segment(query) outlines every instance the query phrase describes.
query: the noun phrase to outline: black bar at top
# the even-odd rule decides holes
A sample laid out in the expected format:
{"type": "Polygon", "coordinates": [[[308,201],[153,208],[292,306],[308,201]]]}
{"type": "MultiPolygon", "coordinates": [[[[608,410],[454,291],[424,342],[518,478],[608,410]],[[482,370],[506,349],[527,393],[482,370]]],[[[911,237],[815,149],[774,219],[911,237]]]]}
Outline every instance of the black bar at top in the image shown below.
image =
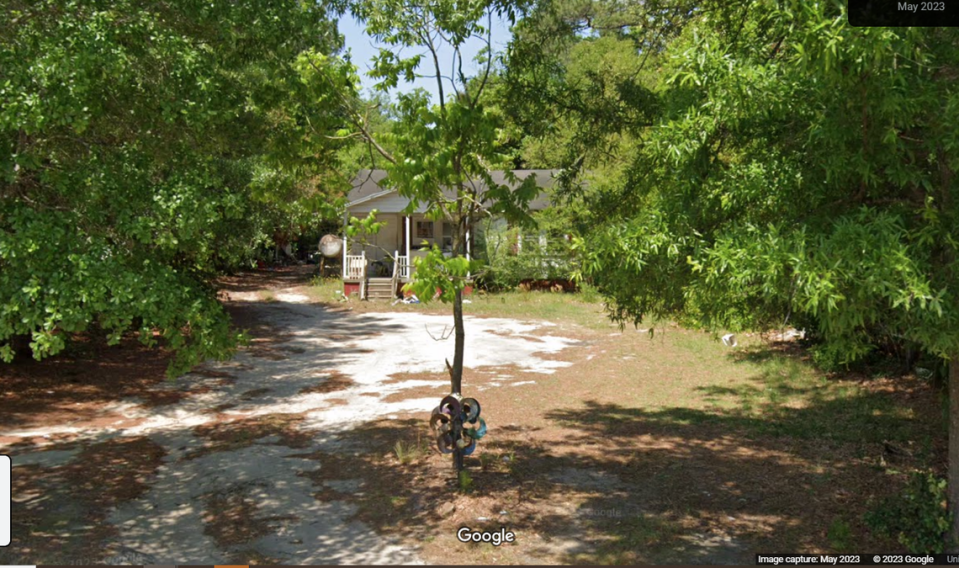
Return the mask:
{"type": "Polygon", "coordinates": [[[959,27],[959,0],[848,0],[848,20],[850,25],[858,27],[959,27]]]}

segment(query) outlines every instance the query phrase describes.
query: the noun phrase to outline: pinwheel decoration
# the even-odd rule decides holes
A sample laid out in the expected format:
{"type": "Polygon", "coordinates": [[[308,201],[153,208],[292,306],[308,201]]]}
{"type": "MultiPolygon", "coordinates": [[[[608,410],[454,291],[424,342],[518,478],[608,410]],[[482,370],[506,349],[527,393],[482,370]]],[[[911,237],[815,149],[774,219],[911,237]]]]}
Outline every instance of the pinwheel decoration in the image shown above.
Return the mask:
{"type": "Polygon", "coordinates": [[[450,395],[442,399],[439,405],[433,410],[430,420],[430,426],[436,437],[437,449],[444,454],[453,454],[457,457],[471,455],[475,450],[477,441],[483,437],[487,431],[486,422],[480,417],[481,405],[473,398],[460,398],[450,395]]]}

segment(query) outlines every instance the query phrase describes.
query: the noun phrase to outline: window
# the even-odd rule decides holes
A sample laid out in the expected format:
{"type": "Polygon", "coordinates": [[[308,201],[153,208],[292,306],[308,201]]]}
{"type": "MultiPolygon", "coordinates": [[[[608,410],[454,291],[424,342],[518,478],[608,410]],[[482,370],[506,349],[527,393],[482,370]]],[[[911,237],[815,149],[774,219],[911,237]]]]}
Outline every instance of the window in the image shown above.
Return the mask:
{"type": "Polygon", "coordinates": [[[416,221],[416,230],[415,234],[416,238],[424,238],[433,239],[433,222],[429,221],[416,221]]]}

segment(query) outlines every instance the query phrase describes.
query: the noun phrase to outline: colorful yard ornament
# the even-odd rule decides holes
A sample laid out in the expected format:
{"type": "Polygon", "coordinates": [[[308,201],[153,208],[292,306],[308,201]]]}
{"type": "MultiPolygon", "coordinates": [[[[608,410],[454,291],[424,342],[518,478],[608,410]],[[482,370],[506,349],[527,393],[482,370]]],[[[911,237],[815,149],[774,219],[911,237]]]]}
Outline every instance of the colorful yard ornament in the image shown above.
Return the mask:
{"type": "Polygon", "coordinates": [[[487,429],[485,421],[481,418],[479,418],[478,421],[479,422],[478,426],[466,429],[466,433],[472,438],[478,440],[482,438],[487,433],[487,429]]]}
{"type": "Polygon", "coordinates": [[[460,402],[464,412],[464,421],[471,423],[475,423],[480,413],[481,409],[480,404],[474,398],[465,398],[460,402]]]}
{"type": "Polygon", "coordinates": [[[450,395],[443,398],[438,406],[433,410],[430,420],[430,426],[436,437],[437,449],[444,454],[453,453],[455,467],[458,471],[463,469],[463,457],[470,455],[475,451],[476,442],[486,434],[487,430],[485,421],[479,417],[481,410],[479,402],[472,398],[465,398],[461,399],[454,395],[450,395]],[[464,423],[475,425],[464,429],[464,423]]]}

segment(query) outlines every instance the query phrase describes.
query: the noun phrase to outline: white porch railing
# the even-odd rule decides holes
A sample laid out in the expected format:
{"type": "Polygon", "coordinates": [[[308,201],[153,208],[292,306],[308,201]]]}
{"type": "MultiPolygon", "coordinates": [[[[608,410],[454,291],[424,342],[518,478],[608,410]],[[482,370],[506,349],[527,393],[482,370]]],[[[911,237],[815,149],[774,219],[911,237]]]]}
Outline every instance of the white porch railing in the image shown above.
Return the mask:
{"type": "Polygon", "coordinates": [[[345,255],[346,267],[345,276],[347,280],[365,280],[367,265],[365,250],[359,255],[345,255]]]}
{"type": "Polygon", "coordinates": [[[408,278],[409,268],[407,261],[408,257],[398,255],[398,251],[394,251],[393,259],[394,259],[391,283],[391,287],[395,295],[400,279],[408,278]],[[407,276],[404,276],[404,271],[407,276]]]}
{"type": "Polygon", "coordinates": [[[409,279],[411,272],[411,266],[408,256],[403,256],[395,255],[395,260],[396,264],[399,268],[398,273],[399,278],[404,279],[409,279]]]}

